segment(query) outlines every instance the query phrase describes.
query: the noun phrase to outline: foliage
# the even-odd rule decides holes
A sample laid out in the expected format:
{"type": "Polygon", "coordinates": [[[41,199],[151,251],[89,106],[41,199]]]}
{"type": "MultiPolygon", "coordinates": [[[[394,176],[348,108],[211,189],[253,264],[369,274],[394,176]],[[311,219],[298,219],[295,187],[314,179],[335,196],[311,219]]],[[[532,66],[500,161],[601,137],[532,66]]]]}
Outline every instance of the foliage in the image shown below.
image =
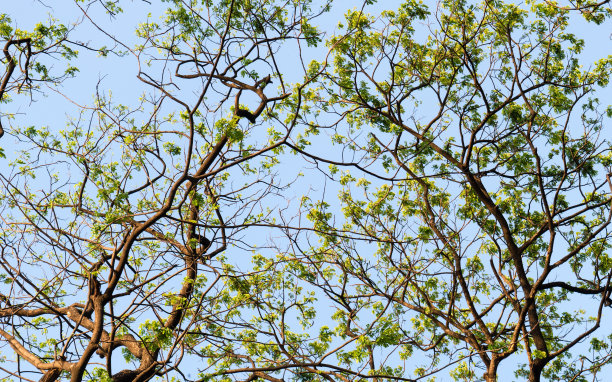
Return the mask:
{"type": "Polygon", "coordinates": [[[0,14],[0,35],[5,43],[0,140],[0,282],[0,340],[4,377],[42,380],[142,381],[151,380],[226,381],[420,380],[495,381],[512,375],[519,380],[600,380],[611,366],[612,332],[606,322],[611,300],[612,143],[607,132],[612,110],[603,100],[609,88],[612,56],[592,58],[588,42],[572,26],[580,22],[599,32],[611,13],[609,2],[582,1],[569,3],[442,0],[435,5],[409,0],[393,5],[368,1],[346,11],[332,34],[329,22],[343,5],[299,0],[171,0],[160,2],[74,1],[75,20],[49,20],[22,31],[13,15],[0,14]],[[67,123],[16,114],[36,95],[49,97],[53,106],[66,107],[67,123]],[[123,84],[102,78],[89,89],[94,100],[84,103],[76,89],[86,84],[91,66],[119,67],[123,84]],[[123,28],[135,22],[136,36],[123,35],[123,28]],[[130,98],[135,86],[141,96],[130,98]]]}

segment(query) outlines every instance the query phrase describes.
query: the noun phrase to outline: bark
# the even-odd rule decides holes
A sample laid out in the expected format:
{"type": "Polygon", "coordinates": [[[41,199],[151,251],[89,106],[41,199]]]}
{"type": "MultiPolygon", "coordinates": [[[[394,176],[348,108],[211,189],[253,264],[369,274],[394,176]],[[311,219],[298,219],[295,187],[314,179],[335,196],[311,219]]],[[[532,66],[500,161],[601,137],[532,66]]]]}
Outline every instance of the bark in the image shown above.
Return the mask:
{"type": "Polygon", "coordinates": [[[61,369],[52,369],[48,371],[47,371],[39,381],[40,382],[51,382],[56,381],[59,377],[61,373],[61,369]]]}

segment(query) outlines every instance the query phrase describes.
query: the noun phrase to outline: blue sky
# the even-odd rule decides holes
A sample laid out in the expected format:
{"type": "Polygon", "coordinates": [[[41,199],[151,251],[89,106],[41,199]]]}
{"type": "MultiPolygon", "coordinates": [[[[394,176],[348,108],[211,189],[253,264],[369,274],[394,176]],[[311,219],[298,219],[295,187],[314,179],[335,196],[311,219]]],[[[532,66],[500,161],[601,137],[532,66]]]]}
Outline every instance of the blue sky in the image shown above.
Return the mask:
{"type": "MultiPolygon", "coordinates": [[[[53,130],[65,129],[67,118],[75,116],[79,106],[90,105],[98,82],[102,92],[112,92],[115,101],[132,105],[146,89],[136,77],[138,70],[136,59],[129,54],[123,57],[111,56],[102,59],[95,53],[80,49],[82,53],[77,62],[80,71],[74,79],[69,79],[56,89],[42,88],[43,94],[34,94],[32,103],[27,96],[16,96],[11,104],[1,105],[3,112],[16,113],[15,119],[9,123],[22,126],[35,125],[47,125],[53,130]]],[[[95,27],[74,4],[66,2],[49,8],[39,1],[29,0],[20,2],[5,2],[2,12],[8,13],[13,19],[13,26],[29,30],[40,20],[47,20],[50,13],[64,23],[66,19],[77,24],[73,36],[80,41],[89,42],[94,46],[112,45],[112,41],[95,27]]],[[[136,44],[137,40],[133,31],[138,21],[150,11],[154,20],[161,8],[138,1],[126,2],[126,12],[113,19],[96,9],[91,16],[104,29],[129,45],[136,44]]],[[[612,44],[609,33],[601,33],[606,27],[596,27],[577,17],[572,23],[571,30],[586,40],[586,47],[581,56],[586,62],[612,52],[612,44]]],[[[303,193],[309,193],[313,198],[322,197],[323,190],[327,192],[325,198],[334,200],[338,186],[326,181],[317,171],[310,171],[307,177],[301,178],[289,192],[283,196],[295,205],[303,193]]],[[[332,12],[322,18],[321,28],[330,34],[334,33],[336,24],[346,7],[353,4],[338,1],[332,12]]],[[[12,159],[12,149],[19,146],[12,136],[5,136],[0,142],[0,147],[4,147],[8,158],[0,161],[0,172],[8,171],[7,162],[12,159]]],[[[295,66],[296,70],[287,74],[287,81],[299,81],[302,75],[301,68],[294,63],[295,56],[286,54],[279,57],[283,66],[295,66]]],[[[282,175],[294,176],[298,158],[279,166],[282,175]]],[[[326,53],[325,48],[306,50],[313,59],[321,59],[326,53]]],[[[366,9],[373,13],[389,6],[389,2],[381,2],[366,9]]],[[[49,56],[48,62],[61,70],[64,63],[49,56]]],[[[239,260],[243,251],[228,255],[242,266],[249,266],[239,260]]],[[[602,93],[601,99],[612,99],[612,94],[610,88],[602,93]]],[[[322,314],[331,309],[328,304],[319,307],[322,314]]],[[[263,245],[268,239],[266,234],[258,238],[263,245]]],[[[418,29],[416,33],[425,33],[425,24],[418,29]]],[[[506,363],[509,373],[513,363],[506,363]]],[[[340,207],[336,204],[334,208],[337,213],[340,207]]],[[[257,233],[247,233],[255,238],[257,233]]],[[[425,115],[430,110],[423,110],[425,115]]],[[[606,330],[610,331],[609,323],[606,330]]]]}

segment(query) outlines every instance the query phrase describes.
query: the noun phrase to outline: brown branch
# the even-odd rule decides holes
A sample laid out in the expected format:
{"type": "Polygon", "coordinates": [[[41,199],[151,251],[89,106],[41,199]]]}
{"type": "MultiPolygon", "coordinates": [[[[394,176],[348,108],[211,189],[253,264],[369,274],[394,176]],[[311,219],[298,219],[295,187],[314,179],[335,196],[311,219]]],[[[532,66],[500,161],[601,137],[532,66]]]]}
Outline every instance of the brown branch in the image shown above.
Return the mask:
{"type": "MultiPolygon", "coordinates": [[[[27,72],[31,55],[31,40],[32,39],[28,38],[13,40],[9,39],[5,45],[3,50],[5,57],[8,61],[8,65],[6,73],[1,82],[0,87],[0,102],[3,97],[9,81],[12,74],[16,66],[15,60],[11,56],[8,50],[11,45],[20,45],[25,42],[27,49],[25,67],[26,79],[28,79],[28,74],[27,72]]],[[[0,138],[4,135],[4,131],[0,119],[0,138]]]]}

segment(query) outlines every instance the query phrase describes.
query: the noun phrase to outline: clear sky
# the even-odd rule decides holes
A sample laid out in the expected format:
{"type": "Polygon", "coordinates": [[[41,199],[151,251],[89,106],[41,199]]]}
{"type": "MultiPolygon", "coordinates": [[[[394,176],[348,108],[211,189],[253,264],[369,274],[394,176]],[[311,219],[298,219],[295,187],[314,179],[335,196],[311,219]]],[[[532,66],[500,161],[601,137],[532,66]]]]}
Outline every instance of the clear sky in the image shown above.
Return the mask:
{"type": "MultiPolygon", "coordinates": [[[[45,125],[55,131],[66,128],[66,121],[75,117],[80,107],[92,104],[97,87],[99,92],[111,92],[115,101],[133,106],[146,88],[136,77],[139,69],[137,60],[129,53],[122,57],[112,56],[103,59],[96,53],[77,47],[81,54],[74,64],[80,69],[75,78],[67,80],[55,89],[43,86],[39,94],[15,96],[12,103],[0,105],[0,112],[16,114],[10,122],[3,116],[3,124],[16,126],[45,125]]],[[[93,24],[72,1],[57,2],[32,0],[14,1],[3,0],[2,11],[12,18],[14,27],[29,30],[38,22],[53,17],[65,23],[68,19],[75,29],[70,38],[78,44],[87,43],[94,47],[113,46],[113,41],[93,24]]],[[[93,7],[90,16],[104,30],[130,46],[138,42],[133,28],[149,13],[154,21],[163,10],[166,3],[136,1],[125,2],[125,13],[118,15],[116,19],[99,12],[99,7],[93,7]]],[[[587,62],[612,52],[611,27],[595,27],[576,17],[572,22],[570,30],[586,40],[585,50],[580,56],[587,62]]],[[[314,198],[322,197],[323,191],[327,192],[326,198],[335,198],[339,185],[329,182],[310,165],[304,171],[310,171],[309,176],[299,179],[283,198],[296,206],[301,195],[308,193],[314,198]]],[[[329,35],[334,33],[337,23],[351,2],[337,1],[332,12],[321,18],[320,29],[329,35]]],[[[4,148],[7,159],[0,159],[0,173],[9,172],[7,163],[14,158],[13,150],[20,145],[12,135],[5,135],[0,141],[0,147],[4,148]]],[[[295,58],[295,52],[289,51],[279,57],[282,66],[296,66],[296,71],[286,73],[288,82],[301,80],[303,73],[295,58]]],[[[297,158],[280,164],[279,170],[280,176],[295,177],[297,158]]],[[[327,47],[306,49],[304,56],[314,59],[321,59],[325,56],[327,47]]],[[[366,8],[366,12],[376,13],[399,2],[381,1],[366,8]]],[[[258,237],[258,229],[244,235],[264,245],[269,239],[267,232],[258,237]]],[[[248,267],[242,252],[235,252],[227,255],[241,266],[248,267]]],[[[62,70],[65,63],[49,56],[46,61],[57,70],[62,70]]],[[[601,95],[601,99],[612,99],[612,90],[609,86],[601,95]]],[[[322,316],[332,311],[329,304],[318,307],[322,316]]],[[[417,30],[417,35],[427,33],[423,23],[417,30]]],[[[611,331],[612,324],[605,322],[603,330],[611,331]]],[[[512,363],[505,363],[506,372],[511,373],[512,363]]],[[[341,211],[337,202],[333,207],[335,212],[341,211]]]]}

